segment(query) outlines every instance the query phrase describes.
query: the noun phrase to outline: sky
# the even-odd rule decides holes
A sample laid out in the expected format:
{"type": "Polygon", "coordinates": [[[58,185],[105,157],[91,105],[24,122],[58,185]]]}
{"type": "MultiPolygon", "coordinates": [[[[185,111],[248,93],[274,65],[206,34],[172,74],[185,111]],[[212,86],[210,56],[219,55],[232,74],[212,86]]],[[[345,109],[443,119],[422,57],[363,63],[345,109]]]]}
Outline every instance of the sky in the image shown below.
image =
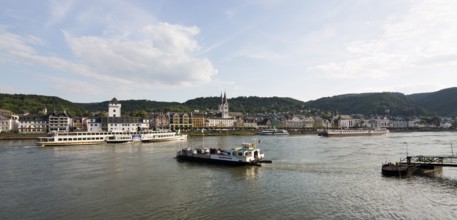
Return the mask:
{"type": "Polygon", "coordinates": [[[74,0],[0,0],[0,93],[57,96],[72,102],[85,103],[108,101],[115,97],[119,100],[143,100],[183,102],[199,97],[219,96],[225,91],[228,98],[243,96],[276,97],[290,97],[304,102],[330,96],[352,93],[379,92],[399,92],[408,94],[437,91],[457,85],[457,0],[245,0],[218,1],[210,0],[94,0],[90,1],[74,0]]]}

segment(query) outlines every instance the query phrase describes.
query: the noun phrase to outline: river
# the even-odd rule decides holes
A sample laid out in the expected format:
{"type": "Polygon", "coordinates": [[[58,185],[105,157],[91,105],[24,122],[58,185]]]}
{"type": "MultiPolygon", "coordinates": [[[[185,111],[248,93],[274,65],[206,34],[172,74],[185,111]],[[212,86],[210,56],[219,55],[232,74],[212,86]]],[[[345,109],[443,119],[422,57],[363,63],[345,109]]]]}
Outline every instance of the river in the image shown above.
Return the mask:
{"type": "Polygon", "coordinates": [[[269,136],[230,136],[189,138],[188,142],[177,142],[122,144],[107,144],[91,146],[41,147],[34,146],[34,140],[0,141],[0,219],[454,219],[457,214],[457,168],[444,168],[443,171],[432,176],[415,176],[405,179],[381,176],[381,163],[388,161],[395,162],[407,155],[451,155],[457,140],[457,133],[447,132],[414,133],[392,133],[387,136],[365,137],[326,138],[313,135],[269,136]],[[225,148],[252,141],[258,139],[267,159],[273,160],[273,164],[264,164],[260,167],[233,167],[176,161],[175,154],[182,147],[193,146],[218,147],[225,148]]]}

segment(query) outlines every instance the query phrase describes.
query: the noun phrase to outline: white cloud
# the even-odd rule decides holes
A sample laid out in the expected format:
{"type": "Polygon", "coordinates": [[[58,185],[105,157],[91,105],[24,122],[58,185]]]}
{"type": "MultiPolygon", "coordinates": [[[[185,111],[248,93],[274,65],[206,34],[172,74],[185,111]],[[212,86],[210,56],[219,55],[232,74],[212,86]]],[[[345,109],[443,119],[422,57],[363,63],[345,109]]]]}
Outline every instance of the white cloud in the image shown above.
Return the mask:
{"type": "Polygon", "coordinates": [[[0,61],[7,62],[21,62],[49,67],[64,73],[69,73],[76,77],[80,76],[90,80],[94,80],[107,85],[114,85],[133,89],[152,87],[182,86],[189,87],[206,84],[212,81],[212,77],[216,75],[217,71],[208,59],[195,57],[192,52],[199,51],[198,42],[193,38],[200,32],[196,26],[188,27],[163,23],[145,26],[132,40],[127,38],[122,39],[96,36],[73,36],[64,32],[65,38],[76,59],[70,60],[54,56],[42,56],[32,45],[40,44],[41,40],[35,36],[24,37],[8,32],[4,29],[0,29],[0,61]]]}
{"type": "Polygon", "coordinates": [[[52,0],[49,2],[50,18],[45,26],[49,26],[57,23],[61,21],[64,19],[74,6],[74,1],[72,0],[52,0]]]}
{"type": "Polygon", "coordinates": [[[386,18],[383,22],[375,22],[371,25],[374,30],[379,26],[383,33],[377,37],[367,40],[351,41],[345,44],[346,61],[326,63],[309,68],[310,71],[320,73],[330,78],[338,77],[339,78],[377,78],[390,77],[394,74],[403,73],[416,73],[428,68],[444,68],[457,65],[457,45],[454,40],[457,39],[457,17],[454,15],[457,8],[457,1],[412,1],[410,9],[404,15],[386,18]]]}
{"type": "Polygon", "coordinates": [[[217,74],[217,71],[208,59],[194,57],[192,52],[199,50],[198,44],[193,38],[198,32],[198,28],[194,27],[187,27],[165,23],[161,23],[154,25],[148,25],[141,30],[145,37],[141,40],[119,39],[114,39],[91,36],[74,37],[67,33],[65,38],[78,61],[100,77],[104,77],[110,80],[115,79],[128,81],[130,86],[143,86],[147,85],[152,86],[188,86],[205,84],[211,82],[213,76],[217,74]]]}

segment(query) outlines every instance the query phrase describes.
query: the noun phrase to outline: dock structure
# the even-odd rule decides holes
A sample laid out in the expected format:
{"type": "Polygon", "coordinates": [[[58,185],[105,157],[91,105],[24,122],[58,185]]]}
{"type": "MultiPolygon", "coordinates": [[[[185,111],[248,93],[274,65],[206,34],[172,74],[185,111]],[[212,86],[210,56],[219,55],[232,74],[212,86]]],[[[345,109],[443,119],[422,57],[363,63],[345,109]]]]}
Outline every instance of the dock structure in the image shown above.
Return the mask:
{"type": "Polygon", "coordinates": [[[387,163],[382,165],[382,175],[387,176],[409,177],[414,174],[422,174],[434,172],[442,170],[442,167],[457,167],[457,157],[453,156],[429,156],[420,155],[416,156],[408,156],[404,159],[400,160],[400,162],[392,163],[387,163]]]}

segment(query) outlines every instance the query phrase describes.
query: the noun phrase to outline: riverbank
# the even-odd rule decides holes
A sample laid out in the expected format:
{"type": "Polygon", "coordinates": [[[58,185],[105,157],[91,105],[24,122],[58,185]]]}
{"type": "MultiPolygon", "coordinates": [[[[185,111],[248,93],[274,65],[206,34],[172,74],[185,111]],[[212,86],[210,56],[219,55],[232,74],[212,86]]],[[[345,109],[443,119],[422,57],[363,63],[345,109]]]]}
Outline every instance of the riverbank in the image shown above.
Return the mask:
{"type": "Polygon", "coordinates": [[[45,135],[46,134],[26,134],[8,133],[0,133],[0,140],[13,140],[30,139],[36,139],[37,137],[41,137],[45,135]]]}
{"type": "MultiPolygon", "coordinates": [[[[243,136],[254,135],[258,134],[261,130],[240,130],[218,129],[207,129],[202,134],[201,130],[188,131],[182,132],[190,137],[199,136],[243,136]]],[[[40,137],[47,135],[43,133],[37,134],[28,134],[6,133],[0,133],[0,140],[31,139],[35,139],[38,137],[40,137]]],[[[420,128],[398,129],[394,129],[390,128],[390,132],[394,133],[401,132],[454,132],[457,131],[453,129],[431,128],[420,128]]],[[[286,129],[290,135],[317,135],[317,130],[313,129],[286,129]]]]}

